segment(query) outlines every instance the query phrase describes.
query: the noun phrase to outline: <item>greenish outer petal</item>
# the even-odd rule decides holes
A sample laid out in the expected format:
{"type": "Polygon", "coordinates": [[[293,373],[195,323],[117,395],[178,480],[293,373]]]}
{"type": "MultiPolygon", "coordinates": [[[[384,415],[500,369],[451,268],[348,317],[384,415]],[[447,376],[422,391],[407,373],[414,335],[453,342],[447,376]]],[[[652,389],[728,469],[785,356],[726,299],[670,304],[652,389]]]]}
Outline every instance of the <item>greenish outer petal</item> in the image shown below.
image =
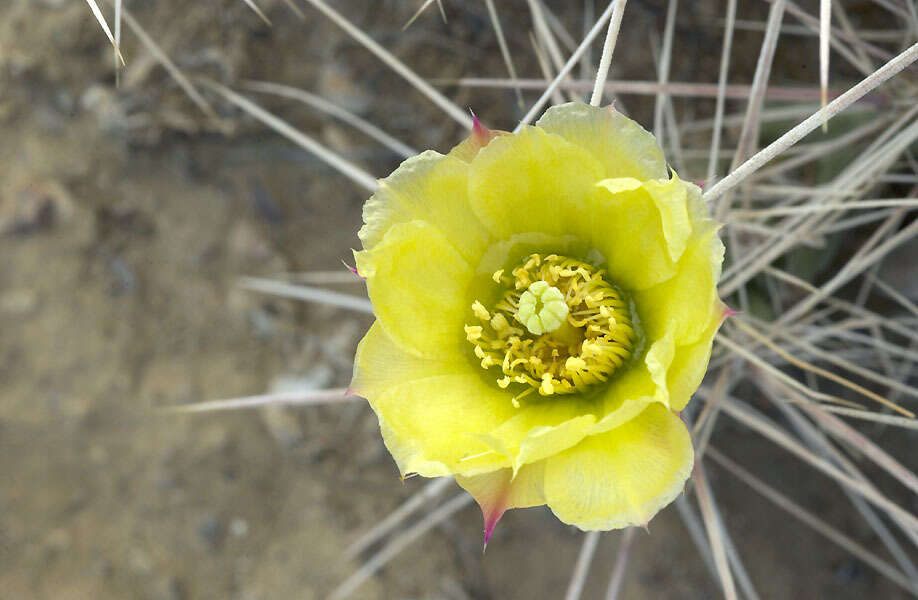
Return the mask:
{"type": "Polygon", "coordinates": [[[674,252],[664,234],[662,215],[654,196],[644,182],[631,178],[618,178],[599,181],[586,225],[590,241],[606,260],[605,268],[611,281],[627,291],[643,290],[672,278],[677,272],[676,261],[671,258],[674,252]]]}
{"type": "Polygon", "coordinates": [[[460,357],[466,348],[463,327],[469,311],[470,301],[467,295],[474,273],[473,269],[440,231],[424,221],[413,221],[394,224],[381,241],[370,249],[355,253],[358,272],[366,278],[368,291],[376,315],[386,333],[405,350],[420,356],[434,357],[447,353],[452,356],[460,357]]]}
{"type": "Polygon", "coordinates": [[[555,236],[585,234],[588,221],[588,204],[595,193],[595,184],[603,177],[602,167],[590,153],[538,128],[525,127],[517,135],[497,137],[480,151],[470,165],[469,196],[473,211],[497,240],[505,240],[516,234],[535,232],[555,236]]]}
{"type": "Polygon", "coordinates": [[[655,137],[636,122],[626,117],[611,107],[596,107],[581,103],[570,103],[550,107],[535,125],[550,133],[559,135],[567,141],[588,150],[603,166],[604,174],[602,178],[631,177],[641,180],[668,179],[668,173],[665,159],[655,137]]]}
{"type": "Polygon", "coordinates": [[[477,436],[495,429],[517,414],[506,393],[484,381],[470,363],[454,358],[423,358],[406,352],[388,336],[377,321],[371,328],[358,347],[351,390],[366,398],[377,415],[385,444],[404,475],[415,473],[428,477],[461,474],[472,475],[508,467],[510,463],[506,457],[492,452],[477,436]],[[466,459],[484,454],[472,461],[466,459]]]}
{"type": "Polygon", "coordinates": [[[635,291],[633,296],[647,339],[651,341],[660,340],[668,331],[672,333],[674,343],[678,346],[693,343],[698,340],[709,326],[710,320],[720,307],[716,285],[719,278],[724,254],[724,247],[717,235],[718,225],[711,220],[696,225],[696,230],[677,266],[677,273],[671,278],[648,289],[635,291]]]}
{"type": "Polygon", "coordinates": [[[468,262],[476,265],[487,245],[492,242],[491,237],[472,211],[468,197],[468,184],[469,166],[467,162],[451,156],[445,156],[433,151],[427,151],[404,161],[392,174],[380,181],[380,187],[365,204],[363,210],[364,225],[358,234],[365,249],[371,249],[378,244],[393,225],[416,220],[424,221],[440,231],[468,262]]]}

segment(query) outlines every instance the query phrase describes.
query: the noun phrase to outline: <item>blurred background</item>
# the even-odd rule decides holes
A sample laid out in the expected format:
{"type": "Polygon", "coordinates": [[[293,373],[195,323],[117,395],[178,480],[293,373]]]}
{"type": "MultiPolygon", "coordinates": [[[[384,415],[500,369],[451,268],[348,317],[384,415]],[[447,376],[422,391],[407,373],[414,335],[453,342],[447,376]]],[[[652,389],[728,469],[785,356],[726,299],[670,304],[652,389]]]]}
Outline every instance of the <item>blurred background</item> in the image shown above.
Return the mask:
{"type": "MultiPolygon", "coordinates": [[[[121,48],[127,63],[116,78],[111,47],[85,2],[74,0],[6,0],[0,8],[0,599],[146,599],[153,600],[322,598],[362,565],[368,554],[345,558],[345,548],[426,484],[418,479],[401,481],[381,442],[375,418],[363,402],[176,415],[151,408],[271,392],[346,387],[355,345],[372,321],[369,315],[255,293],[239,288],[238,278],[313,271],[346,273],[367,191],[203,87],[217,119],[192,102],[141,38],[146,35],[189,77],[206,77],[237,90],[378,178],[389,174],[401,156],[303,103],[244,90],[247,80],[270,81],[308,90],[366,119],[414,148],[447,151],[466,131],[307,3],[299,2],[302,19],[283,1],[259,1],[270,27],[241,0],[128,1],[121,48]]],[[[502,599],[563,597],[583,538],[542,508],[508,512],[483,556],[479,511],[470,505],[408,547],[354,593],[354,598],[502,599]]],[[[341,1],[333,5],[374,39],[491,128],[512,129],[523,113],[513,90],[456,85],[457,78],[508,76],[484,2],[444,0],[445,24],[434,4],[403,31],[422,1],[341,1]]],[[[905,592],[736,482],[712,470],[722,511],[763,598],[905,598],[905,592]]],[[[714,598],[721,592],[672,507],[637,534],[622,598],[714,598]]],[[[717,438],[756,472],[866,546],[877,546],[870,530],[831,482],[733,422],[720,424],[717,438]]],[[[679,6],[670,80],[716,85],[723,31],[724,2],[697,0],[679,6]]],[[[668,3],[663,0],[630,0],[613,62],[613,79],[652,81],[668,3]]],[[[787,17],[788,30],[777,50],[770,83],[802,91],[791,100],[818,108],[818,39],[787,17]]],[[[770,3],[740,2],[729,81],[751,83],[770,3]]],[[[497,4],[519,76],[545,78],[533,47],[531,14],[526,0],[500,0],[497,4]]],[[[602,598],[622,535],[602,535],[583,598],[602,598]]],[[[544,1],[555,27],[579,43],[593,3],[544,1]]],[[[857,28],[882,32],[891,18],[877,2],[845,1],[857,28]]],[[[621,94],[622,108],[648,128],[654,123],[653,95],[621,94]]],[[[882,433],[883,447],[916,467],[913,436],[900,430],[882,433]]],[[[697,119],[714,113],[711,96],[675,99],[679,111],[697,119]]],[[[838,59],[832,67],[832,88],[845,90],[862,76],[838,59]]],[[[831,267],[833,254],[796,257],[814,278],[831,267]]],[[[914,289],[914,248],[897,259],[901,283],[914,289]]],[[[705,154],[688,157],[688,179],[705,179],[705,154]]],[[[760,134],[767,140],[801,119],[773,120],[760,134]]],[[[363,295],[361,284],[330,276],[337,291],[363,295]]],[[[843,148],[815,167],[829,170],[851,158],[843,148]]],[[[918,510],[915,498],[895,489],[890,496],[910,511],[918,510]]],[[[818,1],[801,1],[802,10],[818,15],[818,1]]],[[[727,103],[728,112],[744,107],[742,94],[727,103]]],[[[740,130],[727,127],[724,138],[734,144],[740,130]]],[[[526,109],[540,92],[524,91],[526,109]]]]}

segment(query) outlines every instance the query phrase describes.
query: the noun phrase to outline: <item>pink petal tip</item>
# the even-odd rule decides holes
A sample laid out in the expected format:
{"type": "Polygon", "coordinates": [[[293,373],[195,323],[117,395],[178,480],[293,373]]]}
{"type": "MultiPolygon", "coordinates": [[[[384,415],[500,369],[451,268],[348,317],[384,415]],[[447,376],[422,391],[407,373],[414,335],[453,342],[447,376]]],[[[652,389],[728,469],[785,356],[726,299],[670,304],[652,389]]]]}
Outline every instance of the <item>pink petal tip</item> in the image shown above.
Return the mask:
{"type": "Polygon", "coordinates": [[[490,140],[490,130],[482,124],[476,115],[472,111],[473,123],[473,135],[477,138],[481,140],[490,140]]]}
{"type": "Polygon", "coordinates": [[[366,280],[366,278],[360,275],[356,267],[351,266],[347,264],[344,260],[341,260],[342,264],[353,274],[358,277],[362,280],[366,280]]]}
{"type": "Polygon", "coordinates": [[[479,501],[479,505],[482,511],[484,523],[484,529],[483,552],[485,551],[493,533],[498,523],[507,510],[502,501],[491,506],[487,506],[479,501]]]}

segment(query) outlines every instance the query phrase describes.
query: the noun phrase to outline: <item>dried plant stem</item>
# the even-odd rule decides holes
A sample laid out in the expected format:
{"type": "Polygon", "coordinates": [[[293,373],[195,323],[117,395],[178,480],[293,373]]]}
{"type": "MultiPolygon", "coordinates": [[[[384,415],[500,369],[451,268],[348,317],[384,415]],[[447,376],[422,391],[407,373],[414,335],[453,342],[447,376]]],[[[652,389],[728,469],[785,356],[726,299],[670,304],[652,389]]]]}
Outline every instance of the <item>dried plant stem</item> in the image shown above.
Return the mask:
{"type": "Polygon", "coordinates": [[[114,44],[113,48],[115,73],[116,77],[116,88],[120,83],[120,72],[123,62],[119,49],[121,44],[122,6],[122,0],[114,0],[114,44]]]}
{"type": "Polygon", "coordinates": [[[375,191],[378,185],[377,180],[370,174],[326,148],[321,144],[250,100],[218,83],[202,78],[201,83],[219,94],[235,105],[285,137],[312,153],[330,166],[337,170],[362,187],[370,192],[375,191]]]}
{"type": "Polygon", "coordinates": [[[125,63],[118,44],[109,27],[98,5],[95,0],[86,0],[87,3],[100,26],[112,45],[122,65],[126,64],[125,63]]]}
{"type": "Polygon", "coordinates": [[[694,469],[693,480],[695,489],[710,545],[713,550],[713,556],[724,594],[726,600],[737,600],[737,593],[726,555],[721,528],[722,524],[717,516],[714,497],[709,485],[701,462],[697,462],[694,469]]]}
{"type": "Polygon", "coordinates": [[[663,40],[658,67],[658,82],[660,89],[655,98],[654,113],[654,134],[662,143],[664,123],[664,110],[668,97],[664,90],[669,80],[669,75],[672,56],[673,39],[678,8],[678,0],[668,0],[668,6],[663,40]]]}
{"type": "MultiPolygon", "coordinates": [[[[517,75],[514,63],[506,41],[496,7],[493,0],[485,0],[490,18],[496,34],[500,50],[512,82],[517,82],[517,75]]],[[[524,104],[521,89],[517,83],[514,87],[519,107],[523,108],[524,104]]]]}
{"type": "Polygon", "coordinates": [[[264,13],[258,5],[252,0],[242,0],[267,26],[272,26],[271,22],[264,13]]]}
{"type": "Polygon", "coordinates": [[[587,34],[584,39],[555,78],[544,91],[542,95],[531,108],[521,121],[514,131],[518,131],[523,126],[531,122],[542,110],[554,91],[575,66],[583,54],[590,45],[601,30],[604,25],[609,19],[616,5],[615,3],[611,3],[587,34]]]}
{"type": "Polygon", "coordinates": [[[345,558],[352,560],[383,538],[398,528],[407,518],[427,504],[435,500],[448,488],[453,484],[452,478],[446,477],[432,479],[420,490],[349,546],[344,553],[345,558]]]}
{"type": "MultiPolygon", "coordinates": [[[[661,86],[657,81],[628,80],[607,80],[604,86],[604,92],[616,94],[656,95],[662,90],[671,96],[708,98],[716,98],[718,94],[718,85],[709,83],[671,82],[661,86]]],[[[432,84],[441,85],[487,88],[510,88],[517,86],[524,90],[545,90],[546,86],[544,80],[531,78],[520,78],[514,82],[506,78],[463,77],[459,78],[433,79],[432,84]]],[[[809,88],[795,87],[771,86],[764,91],[766,99],[773,100],[802,102],[819,100],[819,92],[809,88]]],[[[726,85],[724,96],[729,99],[748,99],[751,86],[740,84],[726,85]]],[[[580,91],[589,91],[594,87],[594,80],[578,80],[556,83],[556,88],[580,91]]],[[[829,96],[834,98],[840,95],[837,90],[829,90],[829,96]]],[[[783,112],[793,110],[788,108],[778,112],[783,112]]],[[[793,109],[795,115],[798,109],[793,109]]]]}
{"type": "MultiPolygon", "coordinates": [[[[560,49],[548,23],[548,21],[545,15],[544,7],[540,0],[527,0],[532,18],[534,27],[535,37],[539,42],[538,47],[543,48],[547,57],[546,64],[552,64],[554,68],[559,71],[563,68],[564,62],[562,58],[560,49]]],[[[563,103],[562,89],[556,89],[557,98],[555,103],[563,103]]],[[[574,92],[570,92],[570,100],[575,102],[578,98],[574,92]]]]}
{"type": "MultiPolygon", "coordinates": [[[[795,454],[809,464],[861,496],[867,500],[888,513],[897,521],[914,532],[918,532],[918,518],[889,500],[881,494],[872,486],[851,477],[823,459],[817,456],[794,440],[786,433],[762,419],[751,415],[748,410],[741,408],[738,402],[728,400],[723,404],[722,411],[758,432],[778,445],[795,454]]],[[[708,452],[712,449],[709,445],[708,452]]]]}
{"type": "Polygon", "coordinates": [[[249,290],[277,296],[318,303],[369,314],[373,314],[372,305],[369,300],[357,296],[309,286],[295,285],[268,279],[246,277],[239,279],[239,285],[243,288],[249,290]]]}
{"type": "Polygon", "coordinates": [[[314,405],[357,401],[361,397],[349,394],[347,388],[333,388],[335,389],[314,390],[261,395],[209,401],[191,404],[173,406],[162,408],[163,412],[175,414],[183,414],[257,408],[281,405],[314,405]]]}
{"type": "Polygon", "coordinates": [[[612,571],[609,584],[607,589],[606,600],[617,600],[619,596],[626,572],[636,533],[636,527],[629,527],[623,532],[615,564],[612,571]]]}
{"type": "Polygon", "coordinates": [[[419,151],[393,137],[368,121],[348,111],[339,105],[307,91],[284,85],[269,82],[257,81],[248,81],[243,84],[245,88],[252,91],[271,94],[299,101],[339,119],[378,141],[399,155],[406,158],[419,154],[419,151]]]}
{"type": "Polygon", "coordinates": [[[473,498],[468,494],[464,492],[455,496],[393,539],[377,553],[357,569],[328,596],[329,600],[342,600],[351,596],[365,581],[397,555],[406,547],[425,533],[471,503],[473,498]]]}
{"type": "Polygon", "coordinates": [[[134,18],[132,14],[126,8],[122,8],[122,18],[127,25],[151,54],[163,67],[189,97],[201,110],[207,116],[215,122],[221,121],[211,106],[203,97],[194,85],[146,32],[134,18]]]}
{"type": "MultiPolygon", "coordinates": [[[[820,0],[820,30],[819,35],[820,39],[819,48],[821,103],[823,108],[827,105],[827,93],[829,77],[830,46],[831,30],[832,0],[820,0]]],[[[823,130],[827,130],[827,120],[823,121],[823,130]]]]}
{"type": "Polygon", "coordinates": [[[901,71],[918,59],[918,43],[916,43],[846,92],[793,128],[749,159],[704,193],[704,199],[709,202],[719,197],[736,186],[753,173],[802,139],[821,125],[823,119],[828,120],[901,71]]]}
{"type": "Polygon", "coordinates": [[[596,531],[590,531],[585,534],[583,543],[568,587],[565,596],[565,600],[578,600],[581,596],[587,575],[598,543],[600,532],[596,531]]]}
{"type": "Polygon", "coordinates": [[[852,445],[861,453],[918,495],[918,477],[898,461],[893,458],[880,447],[862,434],[849,426],[839,419],[822,410],[821,407],[811,405],[807,406],[801,406],[808,413],[827,431],[835,437],[852,445]]]}
{"type": "Polygon", "coordinates": [[[467,129],[471,129],[473,122],[469,115],[444,96],[388,51],[381,46],[361,29],[357,27],[330,6],[323,0],[306,0],[358,42],[369,50],[393,70],[402,77],[458,123],[467,129]]]}
{"type": "Polygon", "coordinates": [[[712,130],[712,136],[707,177],[709,186],[713,184],[717,175],[717,161],[722,133],[726,91],[733,37],[733,33],[735,28],[737,0],[728,0],[720,67],[718,79],[717,94],[712,130]]]}
{"type": "Polygon", "coordinates": [[[602,95],[608,75],[622,20],[627,0],[612,0],[615,4],[614,11],[611,18],[604,43],[599,65],[597,69],[595,82],[593,88],[590,100],[591,106],[599,106],[602,101],[602,95]]]}
{"type": "Polygon", "coordinates": [[[740,319],[736,319],[733,323],[739,328],[773,351],[786,361],[800,368],[836,382],[908,417],[914,418],[914,413],[890,402],[885,398],[843,377],[797,358],[770,340],[751,326],[740,319]]]}
{"type": "Polygon", "coordinates": [[[718,464],[764,497],[831,541],[835,543],[860,559],[893,582],[912,594],[918,596],[918,594],[910,581],[900,572],[867,549],[829,525],[821,519],[795,503],[714,448],[709,447],[708,457],[718,464]]]}

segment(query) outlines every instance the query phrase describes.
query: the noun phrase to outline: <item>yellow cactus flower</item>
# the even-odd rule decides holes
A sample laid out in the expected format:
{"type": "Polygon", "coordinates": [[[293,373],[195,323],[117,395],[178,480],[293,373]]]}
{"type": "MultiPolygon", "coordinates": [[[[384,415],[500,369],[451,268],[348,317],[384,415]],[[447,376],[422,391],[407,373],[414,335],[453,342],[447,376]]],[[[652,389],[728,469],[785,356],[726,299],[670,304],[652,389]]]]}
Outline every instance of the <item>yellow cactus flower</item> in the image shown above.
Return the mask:
{"type": "Polygon", "coordinates": [[[403,475],[452,476],[475,497],[484,512],[486,540],[506,509],[547,504],[560,520],[588,531],[643,525],[681,492],[693,466],[692,442],[678,412],[685,407],[706,372],[713,339],[726,313],[716,291],[724,251],[697,187],[671,174],[653,135],[613,109],[573,103],[550,108],[536,124],[513,134],[489,131],[477,123],[471,136],[445,156],[430,150],[407,160],[385,180],[364,207],[363,250],[355,253],[359,275],[365,277],[377,319],[358,347],[352,391],[366,397],[378,417],[383,438],[403,475]]]}

